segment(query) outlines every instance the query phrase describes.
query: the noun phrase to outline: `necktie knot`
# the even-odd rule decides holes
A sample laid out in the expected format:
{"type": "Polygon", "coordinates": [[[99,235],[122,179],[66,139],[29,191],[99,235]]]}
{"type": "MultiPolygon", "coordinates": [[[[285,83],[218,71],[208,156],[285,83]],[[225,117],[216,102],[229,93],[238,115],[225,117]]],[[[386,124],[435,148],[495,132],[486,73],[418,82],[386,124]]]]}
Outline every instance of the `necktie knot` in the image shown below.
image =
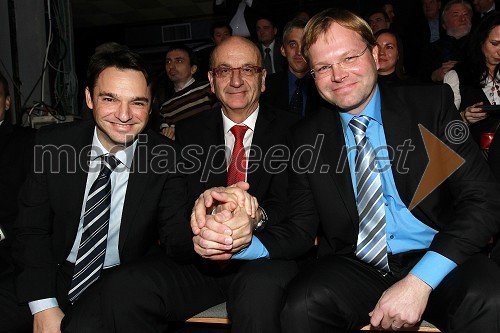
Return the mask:
{"type": "Polygon", "coordinates": [[[103,155],[102,158],[106,167],[112,171],[121,163],[114,155],[108,154],[107,155],[103,155]]]}
{"type": "Polygon", "coordinates": [[[243,139],[245,134],[248,129],[248,127],[244,125],[234,125],[230,130],[234,136],[236,142],[243,142],[243,139]]]}
{"type": "Polygon", "coordinates": [[[364,136],[366,132],[368,125],[370,121],[370,118],[366,116],[361,116],[352,118],[349,124],[349,126],[353,133],[355,137],[360,135],[364,136]]]}
{"type": "Polygon", "coordinates": [[[265,48],[265,53],[268,54],[270,54],[271,49],[268,47],[265,48]]]}
{"type": "Polygon", "coordinates": [[[296,78],[295,84],[297,88],[302,88],[303,84],[303,79],[299,78],[297,80],[296,78]]]}

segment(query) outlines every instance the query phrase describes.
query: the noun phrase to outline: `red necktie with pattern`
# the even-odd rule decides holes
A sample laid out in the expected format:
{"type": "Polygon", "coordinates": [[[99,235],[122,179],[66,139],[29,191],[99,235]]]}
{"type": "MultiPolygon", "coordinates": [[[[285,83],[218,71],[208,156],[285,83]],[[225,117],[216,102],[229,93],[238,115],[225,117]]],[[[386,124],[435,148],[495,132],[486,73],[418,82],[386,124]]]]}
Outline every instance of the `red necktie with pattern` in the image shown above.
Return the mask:
{"type": "Polygon", "coordinates": [[[235,125],[230,129],[233,134],[235,138],[235,142],[233,147],[232,154],[228,169],[227,182],[228,186],[232,185],[240,181],[245,181],[246,177],[246,159],[245,150],[243,142],[243,139],[248,127],[244,125],[235,125]]]}

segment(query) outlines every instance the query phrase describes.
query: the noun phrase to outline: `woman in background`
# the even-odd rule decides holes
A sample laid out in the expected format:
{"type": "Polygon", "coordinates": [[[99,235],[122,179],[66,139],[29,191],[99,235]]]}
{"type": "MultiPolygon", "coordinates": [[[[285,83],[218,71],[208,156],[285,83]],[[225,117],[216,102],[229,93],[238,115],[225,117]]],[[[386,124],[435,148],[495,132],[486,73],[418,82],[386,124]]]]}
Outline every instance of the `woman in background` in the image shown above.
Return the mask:
{"type": "Polygon", "coordinates": [[[469,124],[470,132],[476,142],[480,143],[481,134],[490,133],[495,133],[500,124],[500,110],[488,112],[481,107],[485,105],[500,105],[500,77],[499,73],[500,55],[500,13],[496,12],[483,19],[473,34],[471,40],[466,61],[456,66],[455,70],[450,70],[445,76],[444,82],[451,86],[455,96],[455,103],[463,120],[469,124]]]}
{"type": "Polygon", "coordinates": [[[403,81],[407,78],[404,69],[404,57],[403,46],[400,37],[393,31],[389,29],[384,29],[379,31],[375,35],[376,40],[379,50],[378,60],[380,68],[378,70],[378,82],[398,83],[403,81]]]}

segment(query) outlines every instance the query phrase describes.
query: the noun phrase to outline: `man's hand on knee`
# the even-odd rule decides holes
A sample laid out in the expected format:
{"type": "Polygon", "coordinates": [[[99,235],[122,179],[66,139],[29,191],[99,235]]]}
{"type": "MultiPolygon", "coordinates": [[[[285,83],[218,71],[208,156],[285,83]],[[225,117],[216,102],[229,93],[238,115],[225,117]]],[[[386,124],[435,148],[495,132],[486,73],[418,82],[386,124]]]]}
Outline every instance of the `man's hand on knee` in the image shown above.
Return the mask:
{"type": "Polygon", "coordinates": [[[430,286],[412,274],[410,274],[393,285],[383,293],[373,311],[369,314],[371,318],[370,322],[372,326],[376,327],[380,326],[385,329],[391,328],[397,330],[402,327],[408,327],[413,326],[422,319],[422,315],[426,307],[429,296],[432,290],[430,286]]]}
{"type": "Polygon", "coordinates": [[[54,307],[39,312],[35,314],[33,320],[33,333],[61,333],[61,322],[64,316],[64,314],[59,307],[54,307]]]}

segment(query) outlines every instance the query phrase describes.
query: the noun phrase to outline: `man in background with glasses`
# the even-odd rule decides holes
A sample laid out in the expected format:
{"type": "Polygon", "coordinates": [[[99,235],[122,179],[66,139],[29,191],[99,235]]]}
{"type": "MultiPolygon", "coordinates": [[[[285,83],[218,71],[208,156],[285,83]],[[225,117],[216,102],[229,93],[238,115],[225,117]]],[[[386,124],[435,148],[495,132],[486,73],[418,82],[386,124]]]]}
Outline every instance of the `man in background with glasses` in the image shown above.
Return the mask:
{"type": "Polygon", "coordinates": [[[207,220],[207,224],[195,232],[194,248],[199,256],[183,264],[176,263],[163,256],[154,261],[139,264],[125,272],[116,274],[104,292],[109,300],[104,306],[104,316],[110,331],[165,332],[169,321],[183,320],[227,300],[227,308],[232,324],[232,332],[275,333],[280,332],[279,314],[283,303],[283,291],[297,270],[295,262],[287,260],[268,260],[267,250],[259,240],[259,234],[268,227],[266,221],[275,224],[282,220],[287,186],[286,161],[272,157],[287,152],[285,139],[288,128],[298,117],[285,112],[281,112],[259,105],[259,97],[264,90],[266,74],[259,49],[250,41],[238,35],[227,39],[217,46],[211,56],[209,78],[211,88],[222,106],[200,113],[176,124],[176,141],[182,145],[189,185],[188,194],[192,203],[208,188],[229,186],[226,196],[241,197],[247,206],[224,206],[215,211],[212,206],[207,210],[214,213],[207,220]],[[217,233],[221,234],[221,246],[210,248],[209,238],[217,233]],[[232,215],[240,217],[225,224],[218,223],[232,215]],[[151,295],[151,297],[137,297],[133,295],[151,295]],[[238,188],[248,189],[248,195],[238,188]],[[150,281],[140,284],[136,281],[150,281]]]}

